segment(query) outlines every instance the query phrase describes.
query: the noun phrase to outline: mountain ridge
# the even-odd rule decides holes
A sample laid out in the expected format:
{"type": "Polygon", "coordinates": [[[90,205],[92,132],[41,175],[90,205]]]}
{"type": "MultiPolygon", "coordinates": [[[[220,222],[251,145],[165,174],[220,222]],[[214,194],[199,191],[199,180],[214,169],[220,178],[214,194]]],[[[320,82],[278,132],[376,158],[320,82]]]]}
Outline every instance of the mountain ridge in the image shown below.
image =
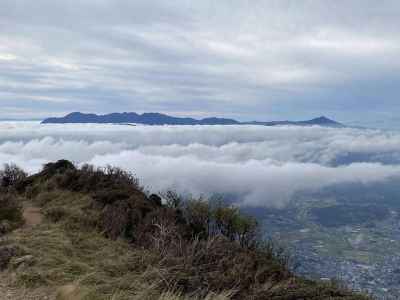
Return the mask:
{"type": "Polygon", "coordinates": [[[159,113],[148,113],[138,114],[134,112],[113,113],[101,115],[90,113],[73,112],[63,117],[55,117],[44,119],[41,124],[56,124],[79,123],[97,123],[101,124],[118,123],[134,123],[148,125],[251,125],[272,126],[283,125],[308,126],[317,125],[327,127],[345,127],[344,125],[324,116],[302,121],[266,121],[268,122],[260,121],[241,122],[231,118],[209,117],[201,119],[197,119],[189,117],[177,117],[159,113]]]}
{"type": "Polygon", "coordinates": [[[308,279],[294,273],[291,261],[284,251],[271,240],[263,239],[256,219],[241,212],[238,207],[211,202],[203,198],[185,197],[170,191],[159,195],[148,193],[133,174],[115,167],[99,168],[89,165],[77,166],[66,160],[46,163],[39,172],[30,175],[16,166],[8,166],[5,171],[0,171],[0,299],[31,300],[39,299],[58,300],[144,300],[307,300],[373,300],[368,296],[354,291],[333,281],[308,279]],[[28,210],[33,213],[36,220],[30,220],[28,210]]]}

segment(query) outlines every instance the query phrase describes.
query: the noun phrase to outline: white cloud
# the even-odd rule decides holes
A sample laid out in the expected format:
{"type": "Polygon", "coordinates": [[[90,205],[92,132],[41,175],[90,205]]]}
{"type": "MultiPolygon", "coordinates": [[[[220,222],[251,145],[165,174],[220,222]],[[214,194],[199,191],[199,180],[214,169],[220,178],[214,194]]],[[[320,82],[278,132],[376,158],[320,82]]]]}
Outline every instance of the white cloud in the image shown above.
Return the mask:
{"type": "Polygon", "coordinates": [[[0,53],[0,62],[1,60],[8,61],[12,61],[17,59],[17,57],[15,55],[7,53],[0,53]]]}
{"type": "Polygon", "coordinates": [[[277,164],[270,160],[251,160],[244,162],[234,162],[228,163],[200,160],[192,156],[177,157],[151,156],[133,151],[125,151],[120,153],[94,157],[90,162],[96,165],[113,165],[133,170],[151,190],[163,190],[171,188],[196,195],[211,195],[215,193],[225,195],[235,195],[241,204],[248,205],[281,207],[288,203],[296,191],[315,191],[333,184],[360,182],[366,184],[373,182],[382,181],[391,177],[400,175],[400,166],[386,166],[376,163],[353,163],[347,166],[337,167],[327,167],[312,163],[285,163],[277,164]]]}
{"type": "Polygon", "coordinates": [[[88,162],[100,166],[109,164],[122,167],[135,173],[147,187],[154,191],[172,188],[182,192],[210,195],[214,193],[233,194],[243,203],[251,205],[282,206],[286,204],[294,193],[303,190],[317,190],[332,184],[358,182],[366,184],[387,179],[393,176],[400,176],[400,133],[376,130],[344,129],[313,127],[216,126],[138,126],[78,124],[74,125],[41,125],[36,122],[1,122],[0,127],[0,162],[14,162],[32,172],[36,171],[46,162],[64,158],[80,163],[88,162]]]}

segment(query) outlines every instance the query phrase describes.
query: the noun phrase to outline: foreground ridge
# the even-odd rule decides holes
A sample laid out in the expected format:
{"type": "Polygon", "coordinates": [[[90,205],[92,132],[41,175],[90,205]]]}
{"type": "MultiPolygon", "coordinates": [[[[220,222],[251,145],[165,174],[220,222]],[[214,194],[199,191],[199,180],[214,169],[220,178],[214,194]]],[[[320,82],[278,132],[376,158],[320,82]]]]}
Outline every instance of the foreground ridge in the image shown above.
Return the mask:
{"type": "Polygon", "coordinates": [[[1,174],[0,221],[3,237],[0,241],[0,290],[12,289],[14,299],[31,299],[25,295],[46,294],[49,299],[157,299],[162,300],[211,299],[253,299],[257,300],[270,299],[328,299],[365,300],[370,298],[352,292],[332,282],[311,281],[295,275],[290,271],[290,260],[283,252],[259,238],[257,223],[253,218],[241,214],[237,208],[219,203],[210,203],[202,199],[184,199],[173,192],[167,192],[162,197],[145,193],[136,178],[129,173],[117,168],[98,169],[88,165],[78,168],[68,161],[63,160],[43,166],[43,171],[29,177],[14,165],[1,174]],[[39,208],[43,219],[29,226],[23,226],[23,212],[22,203],[31,208],[39,208]],[[23,296],[18,295],[18,290],[25,291],[23,296]]]}

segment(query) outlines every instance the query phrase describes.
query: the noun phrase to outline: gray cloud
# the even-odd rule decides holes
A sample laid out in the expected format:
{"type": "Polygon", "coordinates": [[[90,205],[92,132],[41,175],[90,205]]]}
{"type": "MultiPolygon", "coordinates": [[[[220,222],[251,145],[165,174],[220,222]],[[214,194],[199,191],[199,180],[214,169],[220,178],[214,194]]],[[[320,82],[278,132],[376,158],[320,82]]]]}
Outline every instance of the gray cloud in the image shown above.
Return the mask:
{"type": "Polygon", "coordinates": [[[328,113],[342,121],[353,121],[359,124],[376,125],[375,121],[388,120],[382,126],[398,124],[387,116],[399,112],[397,94],[400,46],[398,14],[400,7],[397,1],[337,1],[333,3],[325,1],[217,1],[203,1],[194,3],[190,1],[111,1],[107,0],[69,1],[50,1],[6,0],[0,2],[0,100],[7,109],[2,116],[44,116],[50,114],[61,114],[76,110],[103,112],[128,110],[143,111],[160,111],[190,115],[228,115],[245,119],[305,118],[328,113]]]}

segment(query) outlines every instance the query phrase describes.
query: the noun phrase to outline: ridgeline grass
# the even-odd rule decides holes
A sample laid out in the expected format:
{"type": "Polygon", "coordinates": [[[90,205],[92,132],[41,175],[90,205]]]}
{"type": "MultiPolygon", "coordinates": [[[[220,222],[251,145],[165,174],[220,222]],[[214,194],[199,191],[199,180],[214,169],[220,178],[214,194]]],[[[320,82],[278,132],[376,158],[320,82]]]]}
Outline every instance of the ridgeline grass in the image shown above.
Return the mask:
{"type": "Polygon", "coordinates": [[[201,199],[186,200],[171,192],[163,196],[163,201],[158,195],[147,195],[131,174],[116,168],[97,169],[91,166],[77,167],[65,160],[45,165],[40,173],[29,176],[14,166],[10,166],[1,174],[0,221],[3,236],[0,240],[0,267],[8,279],[7,285],[27,290],[46,289],[49,299],[109,299],[118,300],[127,299],[172,300],[195,299],[221,300],[226,299],[282,300],[303,299],[332,299],[362,300],[370,298],[352,292],[333,283],[312,281],[296,276],[289,270],[287,257],[260,238],[259,229],[254,219],[243,215],[235,208],[216,203],[212,204],[201,199]],[[23,227],[22,208],[23,201],[39,207],[45,219],[41,224],[31,227],[23,227]]]}

